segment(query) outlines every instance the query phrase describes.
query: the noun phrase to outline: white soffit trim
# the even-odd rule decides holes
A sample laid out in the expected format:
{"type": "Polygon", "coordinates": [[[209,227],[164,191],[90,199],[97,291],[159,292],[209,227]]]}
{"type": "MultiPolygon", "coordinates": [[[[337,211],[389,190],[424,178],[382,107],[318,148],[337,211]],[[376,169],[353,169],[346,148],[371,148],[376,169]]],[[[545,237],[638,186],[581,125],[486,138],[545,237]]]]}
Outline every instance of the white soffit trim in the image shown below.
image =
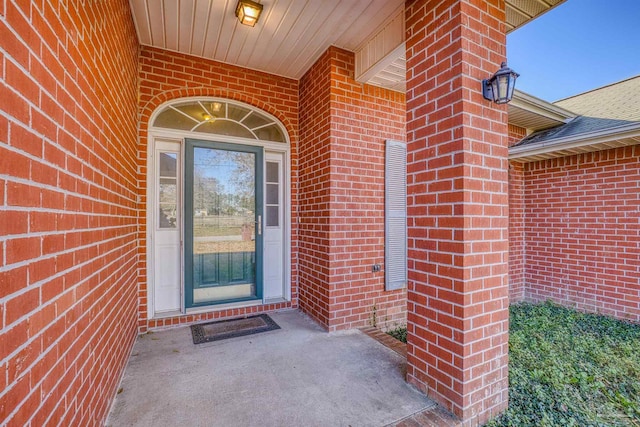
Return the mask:
{"type": "Polygon", "coordinates": [[[508,33],[522,26],[532,20],[565,2],[567,0],[506,0],[506,21],[507,33],[508,33]]]}
{"type": "MultiPolygon", "coordinates": [[[[355,79],[360,82],[374,85],[397,91],[406,91],[406,80],[405,35],[404,5],[396,11],[396,15],[360,45],[355,52],[355,79]]],[[[506,0],[506,28],[507,34],[561,4],[567,0],[506,0]]],[[[541,128],[550,127],[554,124],[547,119],[546,124],[540,124],[541,128]]]]}
{"type": "Polygon", "coordinates": [[[518,126],[525,128],[531,132],[549,128],[560,125],[567,122],[576,117],[576,114],[538,98],[523,92],[516,90],[512,100],[508,105],[509,123],[518,126]]]}
{"type": "MultiPolygon", "coordinates": [[[[363,43],[361,47],[355,51],[355,79],[360,82],[366,83],[377,74],[386,68],[399,58],[404,58],[405,52],[405,46],[404,42],[405,34],[404,5],[395,12],[395,16],[375,34],[363,43]]],[[[403,82],[406,77],[403,73],[400,77],[403,82]]]]}
{"type": "Polygon", "coordinates": [[[515,89],[513,98],[509,105],[512,105],[518,107],[544,117],[564,123],[577,116],[577,114],[531,95],[515,89]]]}
{"type": "Polygon", "coordinates": [[[552,139],[542,142],[522,145],[509,148],[509,159],[522,162],[526,162],[600,150],[625,146],[640,144],[640,121],[630,124],[608,129],[561,138],[552,139]]]}

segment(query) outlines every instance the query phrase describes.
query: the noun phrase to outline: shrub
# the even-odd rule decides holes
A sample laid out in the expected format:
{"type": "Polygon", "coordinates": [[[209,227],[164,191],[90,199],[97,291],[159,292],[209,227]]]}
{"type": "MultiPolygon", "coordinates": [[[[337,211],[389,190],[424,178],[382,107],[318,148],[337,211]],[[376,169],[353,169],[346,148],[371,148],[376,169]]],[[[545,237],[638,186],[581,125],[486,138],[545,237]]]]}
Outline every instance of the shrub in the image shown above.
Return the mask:
{"type": "Polygon", "coordinates": [[[407,330],[406,326],[401,326],[394,329],[387,331],[387,335],[388,334],[397,339],[405,343],[406,343],[407,338],[407,330]]]}

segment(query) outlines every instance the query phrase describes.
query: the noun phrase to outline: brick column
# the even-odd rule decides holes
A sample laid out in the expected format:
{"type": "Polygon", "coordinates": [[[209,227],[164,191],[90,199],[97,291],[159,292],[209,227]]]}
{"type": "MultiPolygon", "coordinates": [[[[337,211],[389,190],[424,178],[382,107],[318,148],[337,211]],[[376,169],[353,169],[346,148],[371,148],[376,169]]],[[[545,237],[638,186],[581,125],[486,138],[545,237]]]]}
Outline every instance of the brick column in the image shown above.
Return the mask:
{"type": "Polygon", "coordinates": [[[506,408],[508,395],[508,292],[507,261],[508,253],[507,110],[482,98],[480,81],[495,72],[505,58],[505,0],[407,0],[406,13],[408,182],[408,359],[407,379],[462,419],[465,425],[480,425],[506,408]]]}

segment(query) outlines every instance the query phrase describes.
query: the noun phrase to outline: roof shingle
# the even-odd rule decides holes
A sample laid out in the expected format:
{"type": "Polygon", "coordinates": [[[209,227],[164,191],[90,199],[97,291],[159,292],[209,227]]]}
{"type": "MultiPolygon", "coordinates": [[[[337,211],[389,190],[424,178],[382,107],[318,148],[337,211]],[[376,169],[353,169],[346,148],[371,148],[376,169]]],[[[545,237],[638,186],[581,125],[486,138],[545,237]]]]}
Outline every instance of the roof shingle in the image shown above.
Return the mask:
{"type": "Polygon", "coordinates": [[[599,118],[624,120],[635,121],[640,121],[640,75],[617,83],[606,86],[587,92],[554,102],[553,104],[569,110],[584,116],[599,118]]]}
{"type": "Polygon", "coordinates": [[[555,102],[556,105],[580,115],[569,122],[557,127],[536,132],[526,137],[512,147],[520,146],[585,134],[589,134],[598,131],[613,130],[618,127],[636,123],[640,124],[640,75],[635,77],[555,102]]]}

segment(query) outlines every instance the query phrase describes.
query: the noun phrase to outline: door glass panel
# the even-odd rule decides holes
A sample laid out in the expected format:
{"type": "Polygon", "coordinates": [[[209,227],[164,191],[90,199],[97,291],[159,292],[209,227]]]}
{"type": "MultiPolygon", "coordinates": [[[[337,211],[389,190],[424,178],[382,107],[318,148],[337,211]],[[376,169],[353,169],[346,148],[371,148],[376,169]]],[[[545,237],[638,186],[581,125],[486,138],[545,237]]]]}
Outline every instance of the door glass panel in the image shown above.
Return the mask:
{"type": "Polygon", "coordinates": [[[227,301],[257,298],[256,267],[256,153],[199,147],[194,147],[193,160],[192,222],[193,268],[192,274],[193,304],[199,305],[227,301]]]}
{"type": "Polygon", "coordinates": [[[275,183],[268,183],[267,185],[266,198],[266,203],[269,205],[278,205],[279,186],[275,183]]]}
{"type": "Polygon", "coordinates": [[[152,125],[159,127],[184,130],[202,133],[225,135],[250,139],[286,143],[286,137],[282,127],[275,118],[248,106],[243,106],[218,100],[212,99],[211,100],[189,101],[166,106],[157,116],[152,125]]]}
{"type": "Polygon", "coordinates": [[[266,226],[275,226],[275,227],[279,226],[279,207],[277,206],[267,206],[266,209],[266,226]]]}
{"type": "Polygon", "coordinates": [[[203,102],[202,105],[206,108],[210,115],[216,118],[226,118],[226,104],[221,102],[203,102]]]}
{"type": "Polygon", "coordinates": [[[279,197],[280,191],[279,174],[280,176],[279,169],[280,164],[277,162],[266,162],[266,226],[270,227],[273,226],[279,226],[280,208],[279,197]]]}
{"type": "Polygon", "coordinates": [[[254,135],[248,129],[237,123],[226,120],[216,120],[203,123],[194,128],[194,131],[223,135],[234,136],[255,139],[254,135]]]}
{"type": "Polygon", "coordinates": [[[269,124],[273,121],[255,112],[251,112],[253,113],[249,115],[242,120],[242,123],[251,129],[269,124]]]}
{"type": "Polygon", "coordinates": [[[158,187],[159,191],[158,196],[158,208],[159,217],[157,222],[159,229],[173,228],[177,228],[177,153],[165,152],[159,152],[159,162],[158,187]]]}
{"type": "Polygon", "coordinates": [[[252,111],[248,109],[237,105],[229,104],[228,107],[228,118],[239,122],[247,116],[247,115],[252,111]]]}
{"type": "Polygon", "coordinates": [[[189,130],[199,123],[198,121],[183,114],[182,113],[171,108],[168,108],[160,114],[156,119],[153,126],[159,127],[184,130],[189,130]]]}
{"type": "Polygon", "coordinates": [[[194,121],[199,122],[205,119],[205,115],[208,112],[203,108],[201,104],[197,103],[188,103],[186,104],[176,105],[175,108],[183,112],[194,119],[194,121]]]}
{"type": "Polygon", "coordinates": [[[279,179],[278,177],[279,173],[279,163],[275,162],[267,162],[266,167],[266,182],[271,183],[278,183],[279,179]]]}
{"type": "Polygon", "coordinates": [[[283,134],[279,128],[276,124],[272,124],[272,125],[264,127],[259,129],[255,129],[254,131],[258,139],[279,142],[286,142],[283,134]]]}

